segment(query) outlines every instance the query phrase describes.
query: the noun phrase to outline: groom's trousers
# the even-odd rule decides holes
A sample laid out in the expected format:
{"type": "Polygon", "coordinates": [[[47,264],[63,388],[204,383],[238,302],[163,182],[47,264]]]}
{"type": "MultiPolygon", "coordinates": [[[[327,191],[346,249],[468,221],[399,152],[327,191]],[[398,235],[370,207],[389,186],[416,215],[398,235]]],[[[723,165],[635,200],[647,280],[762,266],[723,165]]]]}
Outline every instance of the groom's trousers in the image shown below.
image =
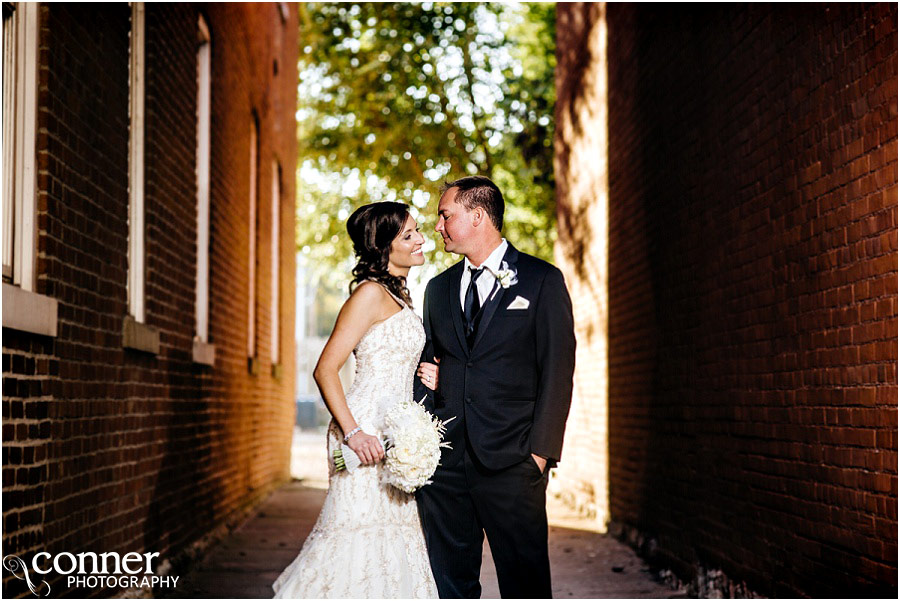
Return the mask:
{"type": "Polygon", "coordinates": [[[480,463],[467,445],[463,458],[455,465],[449,467],[439,466],[430,484],[418,491],[417,498],[430,559],[440,598],[479,598],[481,593],[480,574],[484,533],[487,537],[496,569],[501,596],[505,598],[551,598],[551,592],[546,505],[547,473],[542,473],[530,456],[524,461],[502,470],[489,470],[480,463]]]}

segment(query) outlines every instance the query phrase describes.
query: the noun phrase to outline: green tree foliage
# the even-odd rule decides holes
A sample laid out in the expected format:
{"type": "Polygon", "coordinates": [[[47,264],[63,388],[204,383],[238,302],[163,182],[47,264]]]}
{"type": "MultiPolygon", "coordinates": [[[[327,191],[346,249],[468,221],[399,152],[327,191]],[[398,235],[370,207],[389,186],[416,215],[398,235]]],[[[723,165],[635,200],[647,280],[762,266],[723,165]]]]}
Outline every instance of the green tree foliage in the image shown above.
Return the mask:
{"type": "Polygon", "coordinates": [[[424,233],[429,266],[415,275],[426,279],[454,261],[433,231],[440,182],[469,174],[487,174],[502,188],[507,204],[504,233],[518,248],[551,261],[555,234],[552,156],[555,48],[555,6],[551,4],[400,3],[300,3],[301,37],[299,98],[298,241],[308,272],[318,283],[345,286],[354,261],[344,222],[356,207],[372,201],[397,200],[409,204],[424,233]]]}

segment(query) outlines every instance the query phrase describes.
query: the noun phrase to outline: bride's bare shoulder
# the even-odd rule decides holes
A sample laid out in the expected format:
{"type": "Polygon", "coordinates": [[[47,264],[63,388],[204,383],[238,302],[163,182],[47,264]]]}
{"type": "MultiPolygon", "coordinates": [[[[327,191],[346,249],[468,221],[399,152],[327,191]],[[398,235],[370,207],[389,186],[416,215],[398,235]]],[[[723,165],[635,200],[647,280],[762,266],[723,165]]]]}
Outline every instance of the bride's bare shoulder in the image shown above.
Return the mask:
{"type": "Polygon", "coordinates": [[[372,281],[364,281],[355,287],[345,305],[349,308],[367,313],[372,315],[374,321],[379,321],[385,318],[385,314],[389,314],[393,311],[393,307],[396,303],[385,288],[376,282],[372,281]]]}
{"type": "Polygon", "coordinates": [[[368,280],[362,282],[353,289],[349,300],[368,302],[375,301],[389,296],[384,287],[375,281],[368,280]]]}

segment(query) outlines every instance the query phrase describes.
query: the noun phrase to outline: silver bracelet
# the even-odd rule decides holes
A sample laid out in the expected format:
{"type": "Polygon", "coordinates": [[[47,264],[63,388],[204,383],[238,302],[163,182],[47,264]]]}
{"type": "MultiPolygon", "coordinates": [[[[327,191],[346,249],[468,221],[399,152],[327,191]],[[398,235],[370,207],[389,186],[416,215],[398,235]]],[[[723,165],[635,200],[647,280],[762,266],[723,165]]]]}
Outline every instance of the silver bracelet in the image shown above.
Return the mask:
{"type": "Polygon", "coordinates": [[[357,427],[353,429],[349,432],[343,437],[343,443],[347,443],[351,437],[358,433],[362,431],[362,427],[358,426],[357,427]]]}

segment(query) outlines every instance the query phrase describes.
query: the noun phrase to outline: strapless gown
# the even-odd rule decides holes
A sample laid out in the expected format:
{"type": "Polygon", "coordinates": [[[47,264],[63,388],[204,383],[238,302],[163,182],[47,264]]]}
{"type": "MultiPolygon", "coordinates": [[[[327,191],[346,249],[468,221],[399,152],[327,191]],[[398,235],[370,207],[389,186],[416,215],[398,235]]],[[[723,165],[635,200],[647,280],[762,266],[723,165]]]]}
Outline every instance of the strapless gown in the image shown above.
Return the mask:
{"type": "MultiPolygon", "coordinates": [[[[333,419],[328,428],[329,486],[324,504],[316,523],[299,554],[272,585],[276,598],[437,598],[438,592],[433,578],[414,496],[380,482],[381,464],[359,467],[352,473],[334,471],[331,459],[333,450],[341,447],[342,432],[333,419]]],[[[405,306],[400,311],[369,329],[354,350],[357,364],[354,381],[346,396],[349,407],[357,422],[369,434],[381,434],[385,413],[393,403],[412,397],[415,372],[426,340],[422,322],[412,310],[405,306]]]]}

